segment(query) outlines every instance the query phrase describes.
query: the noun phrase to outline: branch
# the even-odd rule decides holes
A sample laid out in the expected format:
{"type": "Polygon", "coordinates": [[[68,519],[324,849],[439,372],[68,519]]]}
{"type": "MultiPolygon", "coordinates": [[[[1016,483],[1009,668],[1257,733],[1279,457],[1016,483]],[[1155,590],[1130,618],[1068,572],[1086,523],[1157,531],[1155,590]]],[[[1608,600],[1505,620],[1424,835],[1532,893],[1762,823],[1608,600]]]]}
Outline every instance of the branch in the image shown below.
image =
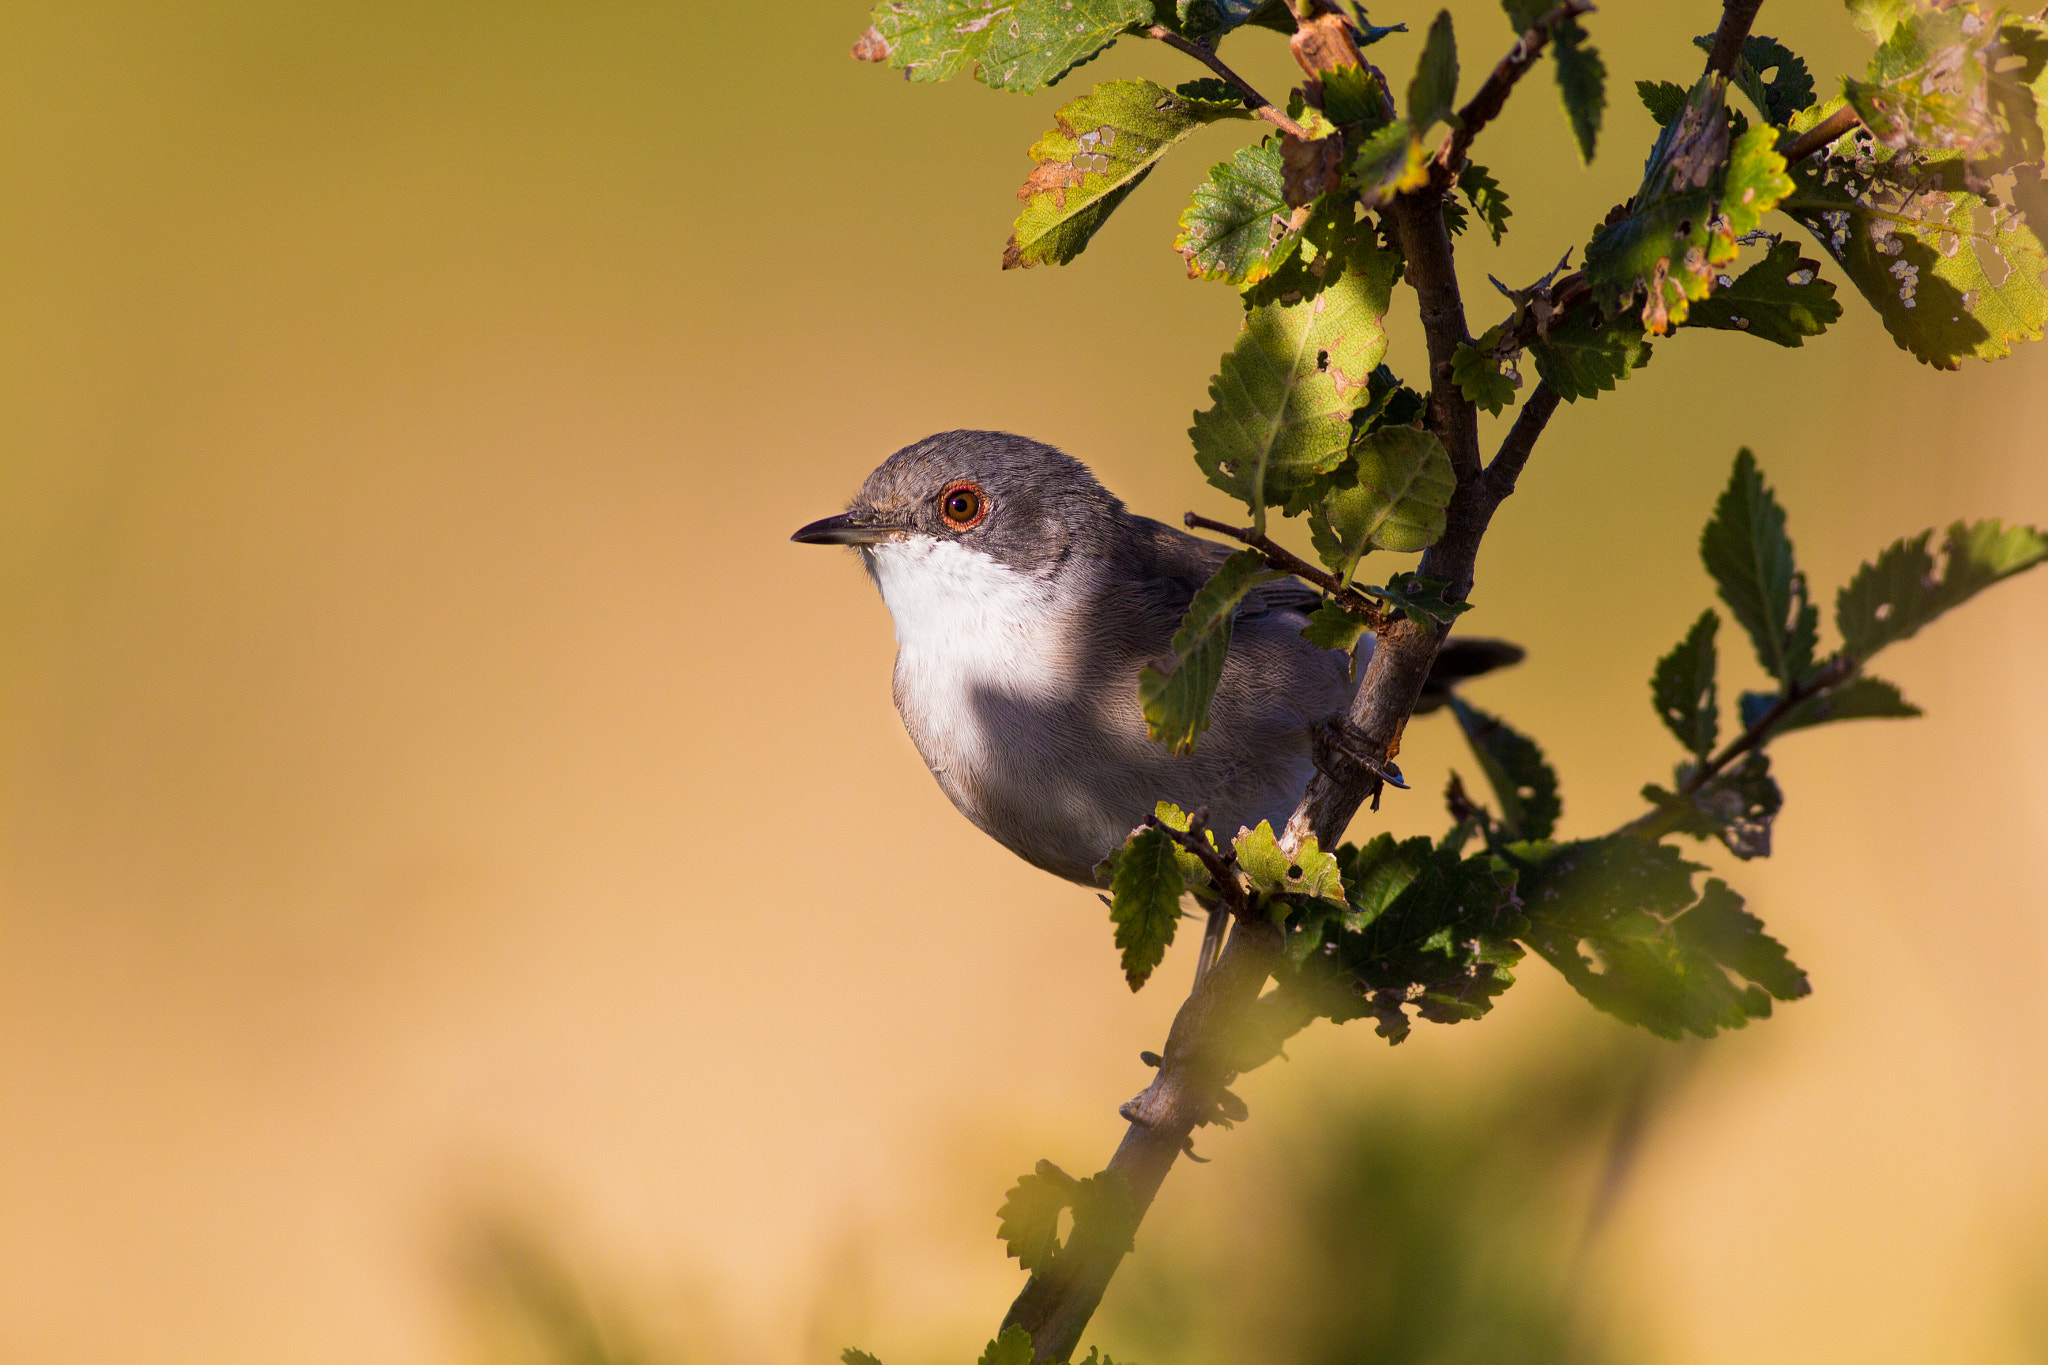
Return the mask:
{"type": "Polygon", "coordinates": [[[1496,504],[1513,494],[1521,472],[1552,415],[1556,412],[1560,399],[1556,391],[1545,382],[1540,382],[1522,407],[1509,433],[1486,470],[1484,478],[1496,504]]]}
{"type": "Polygon", "coordinates": [[[1705,67],[1707,72],[1730,78],[1763,0],[1724,0],[1724,13],[1705,67]]]}
{"type": "Polygon", "coordinates": [[[1146,817],[1146,825],[1164,832],[1175,842],[1200,860],[1232,914],[1241,918],[1251,914],[1252,903],[1233,868],[1235,855],[1226,855],[1206,838],[1209,809],[1203,805],[1191,814],[1188,831],[1180,831],[1165,823],[1156,814],[1146,817]]]}
{"type": "Polygon", "coordinates": [[[1184,524],[1191,529],[1204,529],[1228,536],[1262,553],[1270,567],[1303,579],[1320,588],[1341,606],[1377,630],[1384,622],[1384,610],[1379,603],[1339,577],[1310,564],[1254,528],[1238,528],[1190,512],[1184,516],[1184,524]]]}
{"type": "Polygon", "coordinates": [[[1463,166],[1468,150],[1480,131],[1501,112],[1514,86],[1540,56],[1556,26],[1571,18],[1594,10],[1591,0],[1568,0],[1539,17],[1496,66],[1473,98],[1458,113],[1459,125],[1437,155],[1436,163],[1452,176],[1463,166]]]}
{"type": "Polygon", "coordinates": [[[1789,164],[1795,164],[1831,145],[1842,136],[1861,124],[1862,120],[1852,106],[1846,105],[1805,133],[1798,135],[1779,149],[1789,164]]]}
{"type": "Polygon", "coordinates": [[[1306,130],[1276,107],[1246,81],[1221,61],[1211,48],[1183,37],[1162,26],[1154,25],[1147,30],[1147,36],[1165,43],[1195,58],[1238,89],[1254,114],[1300,140],[1311,140],[1306,130]]]}

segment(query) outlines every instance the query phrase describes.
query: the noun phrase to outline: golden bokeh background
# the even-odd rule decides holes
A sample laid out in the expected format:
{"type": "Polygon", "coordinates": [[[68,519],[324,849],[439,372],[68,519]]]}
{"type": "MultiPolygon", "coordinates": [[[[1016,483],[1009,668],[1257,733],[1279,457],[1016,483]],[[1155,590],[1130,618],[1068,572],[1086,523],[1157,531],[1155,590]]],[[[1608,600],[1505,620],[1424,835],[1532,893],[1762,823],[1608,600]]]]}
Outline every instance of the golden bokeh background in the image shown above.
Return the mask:
{"type": "MultiPolygon", "coordinates": [[[[1093,896],[1024,867],[953,814],[890,708],[888,617],[850,556],[785,544],[898,445],[955,425],[1008,427],[1063,445],[1144,512],[1223,511],[1187,459],[1186,422],[1236,324],[1229,290],[1188,284],[1168,243],[1185,194],[1246,130],[1208,129],[1151,179],[1071,268],[997,271],[1026,147],[1092,79],[1201,74],[1161,46],[1128,41],[1063,87],[1028,98],[906,83],[844,55],[865,20],[857,0],[771,5],[479,3],[295,5],[175,2],[7,6],[0,23],[0,1145],[0,1362],[451,1362],[516,1353],[480,1265],[500,1243],[531,1247],[652,1360],[823,1361],[858,1343],[894,1364],[972,1358],[1021,1280],[992,1236],[1003,1188],[1040,1156],[1086,1171],[1106,1158],[1190,967],[1185,943],[1143,995],[1125,991],[1093,896]]],[[[1734,877],[1815,979],[1814,997],[1683,1059],[1574,1282],[1587,1326],[1655,1362],[2023,1361],[2048,1353],[2048,1005],[2042,852],[2048,845],[2048,574],[1998,589],[1882,661],[1928,717],[1797,735],[1775,755],[1788,798],[1775,857],[1734,877]]],[[[1963,515],[2048,522],[2043,349],[1943,376],[1912,363],[1848,294],[1848,319],[1798,353],[1719,333],[1681,336],[1612,396],[1562,411],[1487,547],[1470,627],[1525,642],[1529,661],[1472,694],[1543,740],[1564,777],[1567,834],[1609,829],[1676,757],[1645,702],[1649,666],[1712,597],[1693,545],[1737,445],[1758,449],[1822,599],[1885,540],[1963,515]]],[[[1174,1173],[1134,1265],[1199,1255],[1243,1281],[1274,1186],[1344,1122],[1458,1108],[1572,1057],[1641,1057],[1536,962],[1491,1018],[1386,1048],[1362,1024],[1316,1032],[1240,1086],[1254,1118],[1174,1173]]],[[[1717,6],[1616,0],[1592,22],[1614,78],[1601,158],[1581,169],[1544,76],[1480,149],[1514,197],[1514,234],[1500,252],[1465,239],[1474,320],[1499,311],[1484,274],[1532,280],[1634,183],[1650,125],[1629,91],[1636,76],[1688,79],[1717,6]]],[[[1782,0],[1762,20],[1829,81],[1868,55],[1837,4],[1782,0]]],[[[1434,832],[1453,737],[1418,723],[1387,827],[1434,832]]],[[[1135,1271],[1104,1308],[1104,1344],[1159,1356],[1157,1278],[1135,1271]]],[[[1455,3],[1467,89],[1509,39],[1495,4],[1455,3]]],[[[1255,32],[1230,45],[1270,92],[1289,84],[1284,43],[1255,32]]],[[[1418,334],[1403,315],[1390,360],[1413,377],[1418,334]]],[[[1377,49],[1405,73],[1413,37],[1377,49]]]]}

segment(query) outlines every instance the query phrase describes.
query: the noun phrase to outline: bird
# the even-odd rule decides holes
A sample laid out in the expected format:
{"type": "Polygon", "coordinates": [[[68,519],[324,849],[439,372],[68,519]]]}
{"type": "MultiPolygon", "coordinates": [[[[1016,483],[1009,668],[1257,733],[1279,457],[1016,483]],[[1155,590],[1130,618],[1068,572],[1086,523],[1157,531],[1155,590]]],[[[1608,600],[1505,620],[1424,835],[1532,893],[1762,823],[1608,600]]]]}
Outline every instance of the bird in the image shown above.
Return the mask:
{"type": "MultiPolygon", "coordinates": [[[[1368,633],[1354,657],[1312,644],[1301,634],[1321,593],[1294,577],[1260,585],[1241,604],[1205,730],[1189,753],[1150,739],[1137,688],[1141,669],[1172,667],[1171,641],[1192,598],[1235,548],[1131,512],[1080,461],[1049,445],[1004,431],[958,430],[933,435],[895,452],[869,475],[845,512],[806,524],[790,537],[797,543],[856,547],[893,620],[897,646],[892,695],[911,740],[946,796],[970,822],[1028,863],[1074,883],[1105,886],[1107,860],[1164,799],[1190,811],[1206,806],[1210,828],[1226,833],[1268,822],[1282,828],[1316,766],[1314,730],[1347,709],[1373,645],[1368,633]]],[[[1438,703],[1449,681],[1520,659],[1517,646],[1472,639],[1447,643],[1432,681],[1438,703]]]]}

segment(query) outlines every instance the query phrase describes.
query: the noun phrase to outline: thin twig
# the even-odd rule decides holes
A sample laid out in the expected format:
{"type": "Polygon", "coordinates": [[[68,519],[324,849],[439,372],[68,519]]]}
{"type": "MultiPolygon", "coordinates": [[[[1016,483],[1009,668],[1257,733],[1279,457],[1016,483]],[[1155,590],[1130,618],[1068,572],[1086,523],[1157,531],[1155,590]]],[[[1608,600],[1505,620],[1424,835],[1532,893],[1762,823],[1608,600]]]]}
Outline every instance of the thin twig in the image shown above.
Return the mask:
{"type": "Polygon", "coordinates": [[[1464,164],[1468,150],[1480,131],[1500,114],[1514,86],[1541,55],[1555,27],[1569,19],[1595,10],[1591,0],[1568,0],[1538,18],[1494,68],[1477,93],[1458,113],[1458,125],[1435,158],[1448,175],[1455,176],[1464,164]]]}
{"type": "Polygon", "coordinates": [[[1546,382],[1539,382],[1520,410],[1510,431],[1485,471],[1485,480],[1496,502],[1503,501],[1514,492],[1520,474],[1541,435],[1560,402],[1559,394],[1546,382]]]}
{"type": "Polygon", "coordinates": [[[1225,855],[1207,837],[1208,808],[1204,805],[1192,813],[1187,831],[1177,830],[1154,815],[1147,817],[1146,825],[1164,832],[1177,844],[1186,849],[1201,861],[1221,897],[1234,915],[1241,917],[1252,913],[1252,903],[1234,870],[1235,855],[1225,855]]]}
{"type": "Polygon", "coordinates": [[[1861,117],[1851,105],[1846,105],[1808,131],[1795,137],[1778,150],[1790,164],[1795,164],[1833,144],[1838,139],[1862,123],[1861,117]]]}
{"type": "Polygon", "coordinates": [[[1706,63],[1706,71],[1731,78],[1763,0],[1724,0],[1724,12],[1706,63]]]}
{"type": "Polygon", "coordinates": [[[1155,25],[1147,29],[1147,36],[1165,43],[1195,58],[1238,89],[1253,113],[1285,132],[1305,141],[1310,140],[1307,131],[1270,102],[1244,79],[1222,62],[1212,49],[1204,44],[1192,41],[1161,26],[1155,25]]]}
{"type": "Polygon", "coordinates": [[[1307,562],[1254,528],[1239,528],[1189,512],[1184,516],[1184,524],[1191,529],[1205,529],[1230,537],[1262,553],[1270,567],[1303,579],[1321,589],[1342,607],[1376,630],[1383,623],[1385,614],[1379,603],[1342,579],[1307,562]]]}

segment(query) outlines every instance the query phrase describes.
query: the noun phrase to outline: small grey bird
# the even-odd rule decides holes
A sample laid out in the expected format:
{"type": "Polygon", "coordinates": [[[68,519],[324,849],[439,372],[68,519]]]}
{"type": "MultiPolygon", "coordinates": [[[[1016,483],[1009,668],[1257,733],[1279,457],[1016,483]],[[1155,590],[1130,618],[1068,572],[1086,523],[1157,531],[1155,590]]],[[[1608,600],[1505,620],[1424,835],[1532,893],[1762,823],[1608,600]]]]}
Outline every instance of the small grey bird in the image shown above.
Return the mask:
{"type": "MultiPolygon", "coordinates": [[[[870,475],[845,514],[810,523],[791,536],[796,543],[856,546],[892,615],[899,644],[892,694],[911,738],[945,793],[971,822],[1026,861],[1078,884],[1100,885],[1098,866],[1164,798],[1190,810],[1207,805],[1212,827],[1226,835],[1268,819],[1278,831],[1292,811],[1313,769],[1311,728],[1346,709],[1356,684],[1345,656],[1310,644],[1300,635],[1318,593],[1292,578],[1261,586],[1241,606],[1208,727],[1191,754],[1178,756],[1149,737],[1137,694],[1140,669],[1171,666],[1170,642],[1193,596],[1233,549],[1129,512],[1081,463],[1047,445],[1004,432],[956,431],[933,436],[893,454],[870,475]]],[[[1439,660],[1439,680],[1480,672],[1521,657],[1514,646],[1472,640],[1439,660]]]]}

